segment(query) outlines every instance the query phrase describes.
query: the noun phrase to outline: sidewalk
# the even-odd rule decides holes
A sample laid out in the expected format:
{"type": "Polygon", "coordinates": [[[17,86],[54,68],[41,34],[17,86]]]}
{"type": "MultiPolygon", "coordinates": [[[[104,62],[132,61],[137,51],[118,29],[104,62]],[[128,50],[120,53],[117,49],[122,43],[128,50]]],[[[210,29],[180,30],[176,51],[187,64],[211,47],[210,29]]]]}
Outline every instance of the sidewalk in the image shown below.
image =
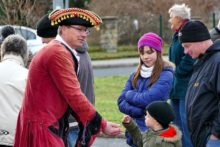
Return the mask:
{"type": "MultiPolygon", "coordinates": [[[[121,58],[123,59],[119,59],[103,60],[94,60],[92,61],[92,65],[94,69],[99,68],[104,68],[119,67],[123,67],[134,66],[138,65],[140,61],[139,60],[141,59],[137,58],[121,58]]],[[[162,57],[166,60],[168,60],[168,56],[164,56],[162,57]]]]}
{"type": "Polygon", "coordinates": [[[124,138],[109,138],[97,137],[95,141],[91,147],[129,147],[126,143],[126,139],[124,138]]]}

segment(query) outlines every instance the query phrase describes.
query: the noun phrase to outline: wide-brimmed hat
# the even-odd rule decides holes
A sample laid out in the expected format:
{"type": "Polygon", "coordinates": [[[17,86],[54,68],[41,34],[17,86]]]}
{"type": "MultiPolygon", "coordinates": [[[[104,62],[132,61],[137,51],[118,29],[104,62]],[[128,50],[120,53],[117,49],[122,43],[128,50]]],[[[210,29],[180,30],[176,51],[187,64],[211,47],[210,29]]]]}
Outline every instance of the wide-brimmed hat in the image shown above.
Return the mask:
{"type": "Polygon", "coordinates": [[[91,11],[78,8],[65,8],[67,9],[62,9],[56,10],[52,12],[49,14],[49,18],[51,21],[51,25],[81,25],[87,27],[97,27],[102,23],[102,19],[95,13],[91,11]]]}

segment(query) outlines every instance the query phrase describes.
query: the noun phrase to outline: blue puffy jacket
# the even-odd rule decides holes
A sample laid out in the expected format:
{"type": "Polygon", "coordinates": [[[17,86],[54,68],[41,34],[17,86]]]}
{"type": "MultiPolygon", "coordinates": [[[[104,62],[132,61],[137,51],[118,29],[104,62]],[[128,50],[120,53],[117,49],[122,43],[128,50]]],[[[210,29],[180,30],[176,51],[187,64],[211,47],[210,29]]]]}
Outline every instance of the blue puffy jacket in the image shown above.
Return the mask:
{"type": "MultiPolygon", "coordinates": [[[[147,128],[145,124],[145,117],[144,119],[145,113],[146,115],[145,108],[146,106],[154,101],[166,101],[172,88],[173,76],[173,72],[174,70],[172,66],[168,61],[163,69],[157,81],[149,88],[147,88],[147,84],[148,84],[150,78],[143,78],[140,76],[137,81],[136,87],[135,90],[132,86],[132,80],[134,76],[135,73],[132,73],[127,81],[125,86],[123,90],[118,99],[118,106],[120,111],[125,114],[130,116],[135,120],[141,131],[143,131],[147,130],[147,128]]],[[[128,145],[132,145],[132,141],[130,135],[126,133],[127,141],[128,145]]]]}

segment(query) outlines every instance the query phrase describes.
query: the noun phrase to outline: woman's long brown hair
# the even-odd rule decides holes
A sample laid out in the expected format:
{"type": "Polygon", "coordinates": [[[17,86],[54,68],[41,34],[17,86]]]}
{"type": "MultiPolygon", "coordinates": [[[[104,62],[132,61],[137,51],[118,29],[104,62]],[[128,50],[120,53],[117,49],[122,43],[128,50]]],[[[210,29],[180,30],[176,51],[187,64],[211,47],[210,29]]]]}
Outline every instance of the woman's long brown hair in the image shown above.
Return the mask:
{"type": "MultiPolygon", "coordinates": [[[[157,60],[156,58],[155,64],[153,69],[152,74],[150,78],[150,80],[147,86],[148,87],[152,86],[157,80],[159,77],[162,70],[164,66],[164,62],[162,57],[162,53],[161,52],[157,52],[156,50],[157,56],[157,60]]],[[[138,78],[140,75],[141,68],[142,64],[144,64],[141,59],[140,57],[140,62],[138,66],[133,79],[132,80],[132,84],[133,88],[136,88],[136,85],[138,78]]],[[[142,47],[139,49],[139,53],[142,53],[144,49],[144,47],[142,47]]]]}

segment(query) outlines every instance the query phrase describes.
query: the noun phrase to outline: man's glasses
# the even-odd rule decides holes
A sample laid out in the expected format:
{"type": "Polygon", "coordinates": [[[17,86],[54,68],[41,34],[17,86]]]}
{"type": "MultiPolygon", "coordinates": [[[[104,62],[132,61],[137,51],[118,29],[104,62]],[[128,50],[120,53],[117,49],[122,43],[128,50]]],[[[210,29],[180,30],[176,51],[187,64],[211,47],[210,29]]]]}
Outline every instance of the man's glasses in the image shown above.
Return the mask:
{"type": "Polygon", "coordinates": [[[74,29],[81,33],[85,33],[84,32],[88,35],[90,34],[90,30],[87,28],[84,29],[79,27],[73,26],[69,26],[69,27],[74,29]]]}

